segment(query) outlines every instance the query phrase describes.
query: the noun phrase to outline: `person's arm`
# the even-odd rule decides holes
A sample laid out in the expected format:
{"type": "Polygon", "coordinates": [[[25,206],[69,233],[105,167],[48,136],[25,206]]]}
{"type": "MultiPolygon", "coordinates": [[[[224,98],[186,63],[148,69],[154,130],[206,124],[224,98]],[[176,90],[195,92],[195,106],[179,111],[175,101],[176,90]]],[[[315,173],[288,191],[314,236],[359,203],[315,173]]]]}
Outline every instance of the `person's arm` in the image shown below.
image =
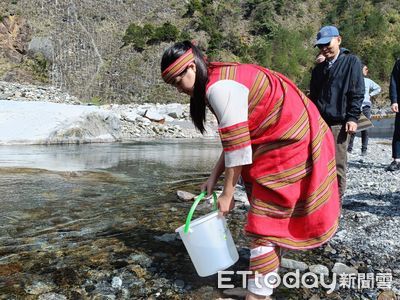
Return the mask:
{"type": "Polygon", "coordinates": [[[225,169],[224,189],[223,192],[218,199],[218,201],[219,209],[222,214],[226,214],[232,209],[234,205],[233,198],[234,193],[236,184],[241,173],[242,167],[243,166],[238,166],[234,167],[229,167],[225,169]]]}
{"type": "Polygon", "coordinates": [[[207,99],[219,121],[219,131],[223,147],[225,172],[224,189],[218,200],[220,211],[224,214],[228,212],[233,206],[233,198],[234,190],[243,166],[252,163],[252,153],[250,135],[248,127],[248,96],[249,90],[243,85],[231,80],[220,80],[212,85],[207,92],[207,99]]]}
{"type": "Polygon", "coordinates": [[[381,92],[381,88],[377,83],[370,79],[369,94],[372,97],[377,95],[381,92]]]}
{"type": "Polygon", "coordinates": [[[389,90],[389,94],[392,106],[394,105],[392,104],[398,104],[398,97],[399,93],[398,89],[399,87],[400,73],[400,60],[397,60],[393,68],[391,75],[389,90]]]}
{"type": "Polygon", "coordinates": [[[353,57],[353,61],[350,70],[351,70],[350,79],[351,81],[349,86],[348,97],[347,109],[346,118],[346,131],[349,133],[355,133],[357,128],[357,121],[361,113],[361,106],[364,99],[365,88],[364,79],[362,72],[362,66],[360,61],[357,57],[353,57]]]}
{"type": "Polygon", "coordinates": [[[250,135],[248,127],[248,98],[249,90],[243,85],[231,80],[220,80],[212,85],[207,92],[208,101],[212,108],[219,122],[218,128],[224,152],[224,157],[225,167],[231,167],[250,164],[252,163],[252,153],[250,135]]]}
{"type": "Polygon", "coordinates": [[[219,178],[224,171],[225,169],[224,157],[224,153],[223,150],[216,164],[215,165],[211,174],[205,183],[204,183],[200,186],[201,191],[207,191],[207,195],[210,196],[213,191],[216,184],[219,178]]]}

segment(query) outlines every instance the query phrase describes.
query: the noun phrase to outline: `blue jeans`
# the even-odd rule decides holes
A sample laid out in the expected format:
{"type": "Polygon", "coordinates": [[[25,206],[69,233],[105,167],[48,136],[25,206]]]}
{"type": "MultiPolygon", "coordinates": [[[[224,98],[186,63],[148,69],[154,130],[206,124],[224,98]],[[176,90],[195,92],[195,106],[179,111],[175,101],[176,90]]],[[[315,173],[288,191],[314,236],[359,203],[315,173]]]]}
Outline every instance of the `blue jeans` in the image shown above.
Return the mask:
{"type": "Polygon", "coordinates": [[[395,159],[400,159],[400,113],[396,113],[395,123],[395,127],[393,136],[392,145],[392,157],[395,159]]]}

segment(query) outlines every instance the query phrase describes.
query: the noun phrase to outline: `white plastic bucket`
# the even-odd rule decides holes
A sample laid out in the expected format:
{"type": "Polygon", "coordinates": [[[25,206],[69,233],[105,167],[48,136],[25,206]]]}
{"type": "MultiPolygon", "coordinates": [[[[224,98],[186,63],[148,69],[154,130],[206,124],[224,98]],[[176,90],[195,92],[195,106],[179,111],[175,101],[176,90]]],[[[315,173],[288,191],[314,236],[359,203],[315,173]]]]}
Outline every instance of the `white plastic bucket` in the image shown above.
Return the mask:
{"type": "MultiPolygon", "coordinates": [[[[196,199],[187,217],[186,224],[174,230],[179,233],[194,266],[199,276],[203,277],[212,275],[233,265],[239,258],[237,250],[226,222],[224,216],[219,216],[218,211],[214,211],[203,216],[191,222],[192,215],[199,201],[204,198],[206,193],[202,192],[196,199]]],[[[216,196],[214,192],[214,207],[216,210],[216,196]]]]}

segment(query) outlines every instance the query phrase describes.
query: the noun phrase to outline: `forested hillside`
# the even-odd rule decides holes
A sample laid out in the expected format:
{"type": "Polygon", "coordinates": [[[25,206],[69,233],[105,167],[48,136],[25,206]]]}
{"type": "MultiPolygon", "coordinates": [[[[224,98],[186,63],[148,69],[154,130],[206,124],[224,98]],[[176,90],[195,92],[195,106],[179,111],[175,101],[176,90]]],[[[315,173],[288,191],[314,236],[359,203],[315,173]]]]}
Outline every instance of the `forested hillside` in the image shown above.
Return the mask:
{"type": "MultiPolygon", "coordinates": [[[[192,0],[188,1],[80,0],[1,0],[0,5],[0,80],[54,84],[86,101],[99,103],[116,102],[122,103],[135,102],[167,102],[183,100],[173,90],[162,83],[159,74],[159,62],[163,50],[175,41],[186,39],[196,40],[211,60],[225,60],[257,63],[285,74],[306,91],[317,51],[313,46],[315,35],[321,25],[333,24],[338,27],[343,37],[343,46],[355,53],[369,66],[370,76],[387,90],[388,80],[395,58],[400,57],[400,0],[317,0],[313,1],[285,0],[264,1],[260,0],[192,0]]],[[[381,97],[381,102],[388,95],[384,93],[381,97]]]]}

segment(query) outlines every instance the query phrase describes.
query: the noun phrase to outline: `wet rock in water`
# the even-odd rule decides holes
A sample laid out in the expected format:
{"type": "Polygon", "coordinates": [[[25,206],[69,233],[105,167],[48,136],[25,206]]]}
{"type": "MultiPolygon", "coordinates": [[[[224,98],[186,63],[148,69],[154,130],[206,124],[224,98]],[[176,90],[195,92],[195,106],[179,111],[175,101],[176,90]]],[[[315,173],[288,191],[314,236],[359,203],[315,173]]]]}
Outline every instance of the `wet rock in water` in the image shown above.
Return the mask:
{"type": "Polygon", "coordinates": [[[359,272],[354,268],[350,267],[342,263],[335,263],[334,268],[333,266],[332,272],[339,275],[344,273],[347,274],[356,274],[359,272]]]}
{"type": "Polygon", "coordinates": [[[284,258],[283,258],[281,262],[281,266],[284,268],[291,269],[295,269],[301,271],[305,271],[308,269],[308,265],[306,263],[290,259],[284,258]]]}
{"type": "Polygon", "coordinates": [[[193,194],[185,191],[179,190],[177,192],[178,199],[185,201],[190,201],[194,199],[197,196],[193,194]]]}
{"type": "Polygon", "coordinates": [[[247,291],[247,290],[243,288],[237,287],[238,288],[225,289],[223,292],[223,294],[227,296],[238,297],[246,297],[247,291]]]}
{"type": "Polygon", "coordinates": [[[1,265],[0,272],[0,276],[8,276],[17,273],[21,272],[22,270],[23,269],[21,264],[19,263],[11,263],[9,264],[5,264],[1,265]]]}
{"type": "MultiPolygon", "coordinates": [[[[109,282],[103,281],[95,285],[96,286],[95,293],[91,294],[93,295],[102,297],[99,299],[115,299],[115,291],[111,286],[109,282]]],[[[95,297],[94,297],[95,299],[97,298],[95,297]]]]}
{"type": "Polygon", "coordinates": [[[155,236],[155,238],[156,240],[168,243],[170,243],[176,240],[177,240],[177,234],[175,233],[166,233],[161,236],[155,236]]]}
{"type": "Polygon", "coordinates": [[[119,277],[113,277],[111,284],[112,287],[116,289],[120,289],[122,286],[122,279],[119,277]]]}
{"type": "Polygon", "coordinates": [[[78,284],[79,286],[82,282],[82,280],[74,269],[70,268],[66,267],[68,268],[64,268],[58,269],[54,272],[53,279],[55,283],[59,286],[64,286],[64,287],[78,284]]]}
{"type": "MultiPolygon", "coordinates": [[[[200,299],[212,299],[213,297],[214,288],[210,286],[202,286],[197,292],[198,295],[201,295],[202,298],[200,299]]],[[[197,297],[196,299],[198,299],[197,297]]]]}
{"type": "Polygon", "coordinates": [[[130,268],[130,270],[140,279],[146,277],[147,273],[147,271],[145,269],[138,265],[135,265],[130,268]]]}
{"type": "Polygon", "coordinates": [[[328,276],[329,274],[329,270],[326,266],[320,265],[313,265],[309,266],[310,273],[311,272],[318,275],[324,275],[328,276]]]}
{"type": "Polygon", "coordinates": [[[38,295],[49,292],[53,289],[53,286],[48,283],[40,282],[34,282],[32,285],[28,286],[25,288],[25,292],[31,295],[38,295]]]}
{"type": "Polygon", "coordinates": [[[61,294],[51,293],[45,293],[47,294],[40,295],[38,298],[38,300],[67,300],[67,297],[61,294]]]}
{"type": "Polygon", "coordinates": [[[174,281],[174,283],[178,288],[183,289],[185,285],[184,281],[179,279],[178,279],[174,281]]]}
{"type": "Polygon", "coordinates": [[[125,267],[130,264],[125,260],[117,260],[113,262],[112,261],[112,265],[117,269],[120,269],[125,267]]]}
{"type": "Polygon", "coordinates": [[[134,263],[138,264],[143,267],[148,267],[152,264],[152,260],[150,257],[143,253],[139,253],[137,254],[133,254],[129,256],[128,261],[130,263],[134,263]]]}

